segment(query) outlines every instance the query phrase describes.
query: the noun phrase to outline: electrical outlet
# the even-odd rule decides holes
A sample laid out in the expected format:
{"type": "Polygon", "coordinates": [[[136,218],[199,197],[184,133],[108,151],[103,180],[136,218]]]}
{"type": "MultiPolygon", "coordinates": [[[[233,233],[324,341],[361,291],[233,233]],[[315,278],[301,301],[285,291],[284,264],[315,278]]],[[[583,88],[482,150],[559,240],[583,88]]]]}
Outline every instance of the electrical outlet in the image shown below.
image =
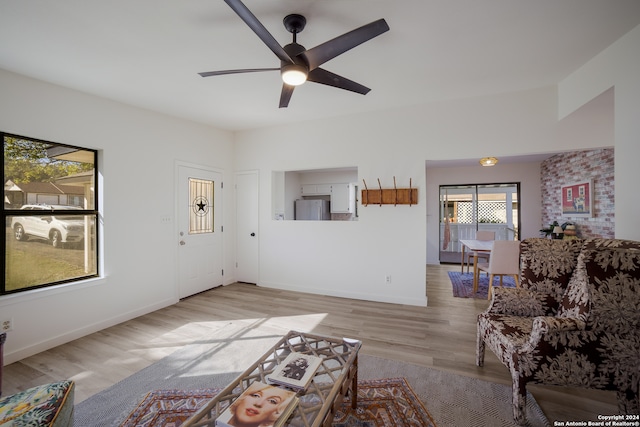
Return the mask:
{"type": "Polygon", "coordinates": [[[0,326],[0,333],[4,333],[7,332],[12,331],[13,325],[12,319],[4,319],[6,320],[2,320],[0,326]]]}
{"type": "Polygon", "coordinates": [[[386,275],[385,278],[385,283],[387,284],[391,284],[391,277],[390,275],[386,275]]]}

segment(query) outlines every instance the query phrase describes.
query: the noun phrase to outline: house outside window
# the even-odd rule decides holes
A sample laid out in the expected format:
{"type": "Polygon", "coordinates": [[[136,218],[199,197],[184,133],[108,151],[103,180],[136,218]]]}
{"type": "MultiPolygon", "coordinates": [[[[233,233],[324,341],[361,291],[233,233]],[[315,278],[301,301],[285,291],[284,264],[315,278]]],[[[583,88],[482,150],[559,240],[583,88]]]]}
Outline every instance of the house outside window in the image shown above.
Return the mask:
{"type": "Polygon", "coordinates": [[[90,149],[15,135],[0,132],[3,142],[4,167],[3,171],[4,199],[2,214],[5,226],[5,238],[2,243],[4,256],[2,262],[4,274],[0,288],[0,295],[23,292],[38,288],[54,286],[98,276],[98,197],[96,185],[97,169],[97,152],[90,149]]]}

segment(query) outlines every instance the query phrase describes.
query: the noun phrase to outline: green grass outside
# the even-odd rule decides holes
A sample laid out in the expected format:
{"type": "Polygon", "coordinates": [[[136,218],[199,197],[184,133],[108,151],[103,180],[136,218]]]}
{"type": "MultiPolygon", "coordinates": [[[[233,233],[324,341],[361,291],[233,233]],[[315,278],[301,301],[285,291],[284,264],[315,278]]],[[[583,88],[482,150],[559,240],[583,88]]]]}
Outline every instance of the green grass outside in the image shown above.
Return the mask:
{"type": "Polygon", "coordinates": [[[68,279],[85,275],[84,268],[72,265],[62,260],[52,259],[51,257],[35,254],[22,250],[13,249],[7,253],[6,266],[6,286],[7,290],[15,290],[68,279]]]}

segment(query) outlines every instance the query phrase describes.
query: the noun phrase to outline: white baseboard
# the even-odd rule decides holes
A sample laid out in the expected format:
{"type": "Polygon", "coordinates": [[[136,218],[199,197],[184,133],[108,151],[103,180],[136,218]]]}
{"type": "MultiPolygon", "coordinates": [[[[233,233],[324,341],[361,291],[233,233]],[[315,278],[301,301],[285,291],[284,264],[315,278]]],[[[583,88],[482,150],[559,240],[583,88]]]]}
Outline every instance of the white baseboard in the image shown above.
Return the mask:
{"type": "MultiPolygon", "coordinates": [[[[162,301],[124,313],[121,313],[111,318],[107,319],[75,329],[39,342],[4,354],[4,364],[7,365],[47,350],[58,346],[121,323],[177,303],[178,299],[167,299],[162,301]]],[[[7,335],[7,342],[11,337],[11,331],[7,335]]],[[[5,343],[5,349],[7,348],[5,343]]]]}
{"type": "Polygon", "coordinates": [[[328,291],[325,289],[303,288],[299,287],[270,282],[260,282],[258,285],[263,287],[307,293],[353,299],[368,301],[399,304],[417,306],[427,306],[427,299],[426,295],[421,298],[408,298],[401,296],[395,296],[391,297],[387,295],[379,295],[368,293],[364,294],[351,292],[344,292],[328,291]]]}

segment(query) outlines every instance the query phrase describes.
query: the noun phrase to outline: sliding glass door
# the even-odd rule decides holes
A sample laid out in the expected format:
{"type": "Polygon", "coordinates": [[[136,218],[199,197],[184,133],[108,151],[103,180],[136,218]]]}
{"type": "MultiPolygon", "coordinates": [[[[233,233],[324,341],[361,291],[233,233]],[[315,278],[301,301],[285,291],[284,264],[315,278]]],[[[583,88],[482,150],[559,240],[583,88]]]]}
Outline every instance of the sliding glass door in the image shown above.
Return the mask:
{"type": "Polygon", "coordinates": [[[461,259],[461,251],[460,240],[469,239],[475,239],[478,230],[486,230],[495,232],[496,240],[517,240],[520,208],[519,201],[520,183],[498,183],[494,184],[446,185],[440,186],[440,263],[459,263],[461,259]]]}

